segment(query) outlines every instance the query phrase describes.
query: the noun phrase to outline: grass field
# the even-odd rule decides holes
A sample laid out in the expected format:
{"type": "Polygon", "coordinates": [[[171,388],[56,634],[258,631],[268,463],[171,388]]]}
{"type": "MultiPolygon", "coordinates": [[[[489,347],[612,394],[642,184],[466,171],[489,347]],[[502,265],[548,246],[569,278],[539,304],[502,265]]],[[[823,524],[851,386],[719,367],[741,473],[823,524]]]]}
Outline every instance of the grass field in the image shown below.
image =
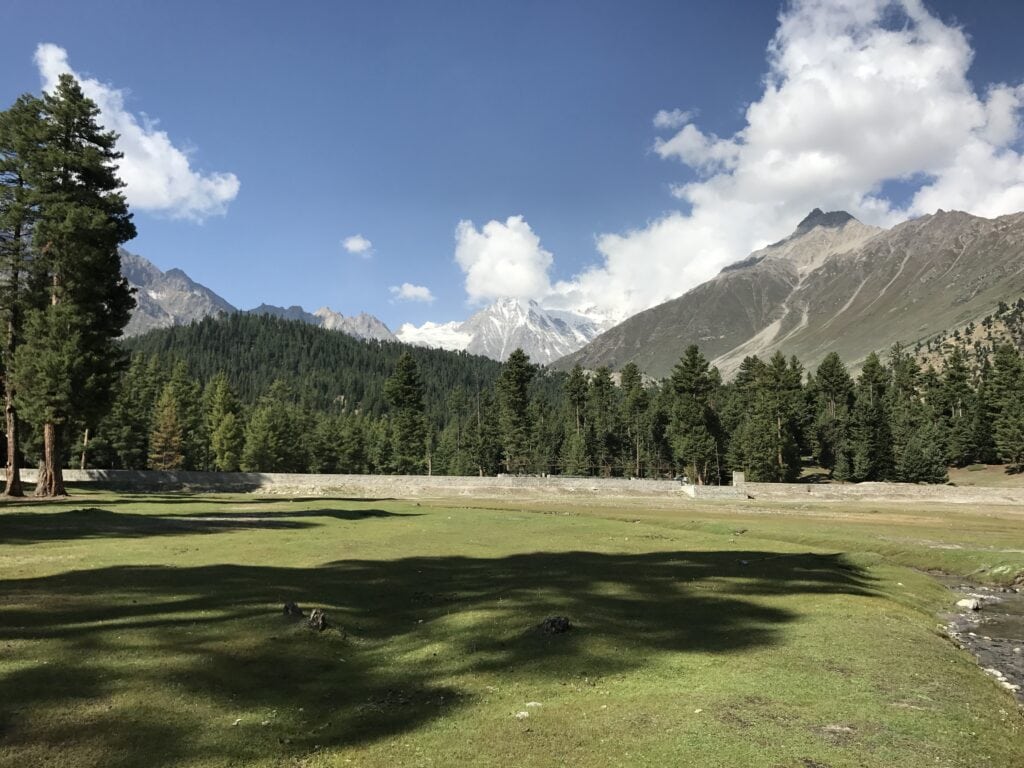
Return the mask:
{"type": "Polygon", "coordinates": [[[932,568],[1005,584],[1024,572],[1024,512],[1011,507],[723,503],[624,501],[475,502],[260,498],[253,496],[127,495],[78,490],[70,502],[0,506],[0,766],[489,766],[752,766],[810,768],[869,766],[1024,766],[1024,721],[1012,698],[940,634],[937,614],[955,598],[919,569],[932,568]],[[281,605],[326,608],[333,628],[319,634],[282,615],[281,605]],[[536,627],[548,615],[567,615],[575,629],[550,636],[536,627]]]}

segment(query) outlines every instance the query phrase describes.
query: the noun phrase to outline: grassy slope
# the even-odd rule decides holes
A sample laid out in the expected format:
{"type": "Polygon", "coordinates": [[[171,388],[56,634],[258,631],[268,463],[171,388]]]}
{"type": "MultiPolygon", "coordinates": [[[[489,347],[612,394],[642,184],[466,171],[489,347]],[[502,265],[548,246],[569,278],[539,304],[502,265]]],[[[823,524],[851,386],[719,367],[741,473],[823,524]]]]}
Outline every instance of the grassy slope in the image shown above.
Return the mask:
{"type": "Polygon", "coordinates": [[[1017,510],[820,505],[613,504],[475,505],[465,500],[425,503],[84,494],[71,503],[4,507],[0,517],[0,766],[428,765],[1007,766],[1024,765],[1024,724],[1011,699],[938,633],[934,612],[951,601],[949,593],[905,564],[1006,578],[1024,570],[1024,518],[1017,510]],[[287,599],[325,607],[340,630],[316,635],[279,615],[287,599]],[[570,616],[578,628],[565,636],[544,636],[531,628],[550,613],[570,616]]]}

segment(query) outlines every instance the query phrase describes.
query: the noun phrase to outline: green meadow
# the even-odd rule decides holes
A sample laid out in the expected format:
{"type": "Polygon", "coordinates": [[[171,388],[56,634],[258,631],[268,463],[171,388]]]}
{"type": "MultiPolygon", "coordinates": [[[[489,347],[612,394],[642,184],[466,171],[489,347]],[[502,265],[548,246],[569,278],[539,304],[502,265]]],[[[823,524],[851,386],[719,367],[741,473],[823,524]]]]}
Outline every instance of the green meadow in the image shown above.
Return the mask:
{"type": "Polygon", "coordinates": [[[925,572],[930,569],[1006,584],[1024,574],[1024,512],[1009,506],[709,503],[677,500],[381,500],[268,498],[249,495],[123,494],[76,489],[71,499],[54,503],[5,503],[0,513],[0,765],[13,767],[310,766],[750,766],[812,768],[975,766],[1024,766],[1024,721],[1014,699],[941,634],[939,612],[950,609],[956,597],[925,572]],[[330,627],[319,633],[281,612],[286,601],[326,610],[330,627]],[[538,627],[549,616],[568,616],[572,630],[550,635],[538,627]]]}

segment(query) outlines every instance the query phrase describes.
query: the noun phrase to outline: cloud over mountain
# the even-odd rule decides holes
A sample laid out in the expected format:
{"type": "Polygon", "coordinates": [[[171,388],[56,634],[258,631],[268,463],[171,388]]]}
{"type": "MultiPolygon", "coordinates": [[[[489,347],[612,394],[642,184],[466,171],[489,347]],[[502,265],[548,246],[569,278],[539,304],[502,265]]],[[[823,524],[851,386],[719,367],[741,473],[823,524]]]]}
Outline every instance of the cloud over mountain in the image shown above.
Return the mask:
{"type": "Polygon", "coordinates": [[[455,260],[465,274],[465,288],[470,302],[484,302],[499,298],[537,299],[545,296],[550,290],[548,273],[553,261],[552,254],[540,246],[540,240],[522,216],[511,216],[504,222],[492,220],[478,230],[471,221],[460,221],[456,229],[455,260]]]}
{"type": "MultiPolygon", "coordinates": [[[[746,108],[742,125],[732,135],[720,136],[703,131],[693,121],[693,111],[661,110],[652,121],[663,134],[652,147],[661,158],[681,163],[688,177],[672,190],[683,206],[635,230],[598,236],[599,263],[547,289],[548,261],[524,258],[515,295],[539,299],[547,306],[601,310],[619,319],[680,294],[713,276],[722,266],[788,233],[812,207],[847,210],[865,222],[886,226],[908,217],[950,207],[989,217],[1024,209],[1024,162],[1020,147],[1024,85],[992,83],[977,90],[968,77],[974,52],[964,31],[932,15],[918,0],[794,0],[780,16],[777,30],[767,49],[767,68],[762,95],[746,108]]],[[[470,296],[491,295],[504,283],[483,267],[467,290],[470,296]]],[[[527,223],[516,217],[516,227],[531,232],[527,223]]],[[[493,221],[483,230],[507,226],[493,221]]]]}

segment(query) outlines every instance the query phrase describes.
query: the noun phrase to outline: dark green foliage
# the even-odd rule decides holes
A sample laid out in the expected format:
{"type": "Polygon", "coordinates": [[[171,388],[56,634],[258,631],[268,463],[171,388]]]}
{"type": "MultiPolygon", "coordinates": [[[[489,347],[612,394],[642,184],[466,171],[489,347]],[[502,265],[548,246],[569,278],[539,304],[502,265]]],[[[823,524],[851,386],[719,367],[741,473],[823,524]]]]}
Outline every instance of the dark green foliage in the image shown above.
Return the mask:
{"type": "Polygon", "coordinates": [[[392,443],[392,465],[395,471],[401,474],[416,474],[423,471],[426,458],[426,435],[424,395],[424,387],[415,360],[408,351],[399,356],[393,375],[385,381],[385,397],[390,408],[392,443]]]}
{"type": "Polygon", "coordinates": [[[94,438],[90,461],[99,466],[130,466],[148,453],[140,449],[138,435],[150,435],[156,414],[155,394],[169,384],[179,392],[197,392],[202,385],[202,446],[184,451],[186,464],[225,468],[217,424],[245,432],[242,467],[272,471],[357,472],[428,471],[441,474],[492,474],[503,471],[549,474],[664,477],[684,473],[698,483],[726,482],[730,469],[745,470],[750,481],[792,481],[799,475],[802,459],[813,456],[840,481],[945,482],[947,455],[957,443],[957,428],[966,431],[958,461],[973,462],[980,458],[979,425],[1003,423],[1001,444],[1005,460],[1013,462],[1014,420],[1020,358],[1003,351],[998,364],[973,373],[964,358],[953,355],[940,372],[920,370],[902,348],[893,349],[888,367],[871,354],[855,385],[838,356],[828,356],[806,383],[800,362],[776,354],[768,363],[747,357],[733,381],[726,385],[695,346],[685,352],[669,381],[646,386],[636,366],[626,366],[617,385],[609,370],[556,374],[534,367],[520,351],[503,366],[471,356],[362,341],[298,323],[263,317],[225,317],[188,327],[163,330],[125,345],[146,350],[173,347],[175,356],[135,354],[112,411],[94,438]],[[193,373],[223,344],[225,371],[237,366],[230,349],[252,351],[255,375],[273,370],[272,360],[299,362],[303,376],[270,386],[253,399],[230,397],[231,379],[226,373],[208,379],[193,373]],[[321,365],[343,378],[352,373],[352,391],[380,392],[381,402],[369,408],[335,388],[330,396],[303,381],[322,382],[321,365]],[[454,385],[442,392],[423,372],[424,362],[454,385]],[[334,352],[355,364],[352,371],[331,358],[334,352]],[[991,406],[990,388],[1003,393],[991,406]],[[299,351],[321,348],[316,356],[299,351]]]}
{"type": "Polygon", "coordinates": [[[933,413],[922,407],[920,418],[913,433],[896,457],[895,472],[895,479],[901,482],[924,483],[943,483],[948,481],[947,465],[942,445],[942,433],[938,422],[933,413]]]}
{"type": "Polygon", "coordinates": [[[628,363],[621,371],[620,387],[622,392],[621,401],[621,424],[631,452],[632,474],[636,477],[643,476],[644,455],[649,431],[646,417],[650,403],[649,395],[643,383],[641,371],[634,363],[628,363]]]}
{"type": "Polygon", "coordinates": [[[612,474],[620,450],[619,391],[612,380],[610,370],[604,366],[596,371],[591,379],[587,397],[586,408],[588,429],[592,442],[592,455],[597,473],[602,476],[608,476],[612,474]]]}
{"type": "Polygon", "coordinates": [[[183,450],[184,443],[182,426],[179,419],[180,404],[177,399],[175,387],[169,383],[164,389],[157,403],[153,428],[149,441],[150,448],[149,467],[158,470],[177,470],[183,468],[185,457],[183,450]]]}
{"type": "Polygon", "coordinates": [[[259,401],[252,413],[245,431],[245,441],[240,463],[242,471],[301,473],[308,471],[310,464],[310,446],[308,440],[312,426],[310,417],[295,401],[295,395],[284,381],[276,381],[259,401]]]}
{"type": "Polygon", "coordinates": [[[889,479],[892,475],[893,459],[893,447],[889,412],[886,397],[889,387],[889,375],[875,353],[871,353],[866,360],[855,389],[855,402],[851,421],[849,451],[850,479],[856,481],[872,481],[889,479]]]}
{"type": "Polygon", "coordinates": [[[53,92],[43,95],[35,144],[26,153],[24,166],[32,203],[37,209],[32,226],[31,282],[38,287],[38,300],[25,310],[24,339],[13,356],[17,404],[28,419],[43,425],[45,462],[37,495],[62,495],[62,436],[74,422],[95,425],[110,405],[113,388],[127,358],[113,342],[121,333],[135,304],[126,281],[120,274],[119,246],[136,235],[116,171],[116,135],[102,130],[98,122],[99,109],[84,94],[72,75],[63,74],[53,92]]]}
{"type": "Polygon", "coordinates": [[[733,440],[734,447],[731,453],[734,468],[745,470],[748,480],[764,482],[791,482],[799,476],[801,464],[800,453],[805,402],[802,386],[802,369],[796,361],[787,362],[782,353],[776,353],[767,365],[751,363],[746,371],[753,376],[742,381],[743,402],[745,411],[733,440]]]}
{"type": "Polygon", "coordinates": [[[0,339],[0,367],[6,415],[5,421],[7,466],[6,494],[17,496],[22,495],[19,470],[19,455],[21,448],[19,421],[15,402],[14,369],[14,355],[22,342],[25,315],[29,308],[42,302],[40,286],[30,280],[33,270],[31,244],[31,234],[39,213],[38,203],[32,186],[30,160],[42,135],[42,101],[28,95],[20,97],[6,112],[0,112],[0,339]]]}
{"type": "Polygon", "coordinates": [[[403,353],[408,353],[415,362],[423,382],[428,421],[439,427],[444,420],[444,405],[449,393],[459,387],[468,393],[494,385],[502,365],[487,358],[461,353],[407,346],[396,342],[363,341],[342,333],[331,332],[299,322],[262,315],[235,314],[223,317],[207,318],[192,325],[168,328],[124,341],[123,346],[133,354],[155,355],[163,359],[184,361],[191,375],[203,382],[222,372],[242,403],[253,404],[278,378],[288,383],[304,405],[317,411],[359,413],[378,418],[387,411],[383,385],[403,353]]]}
{"type": "Polygon", "coordinates": [[[1005,461],[1013,466],[1019,471],[1024,468],[1024,390],[1020,398],[1009,403],[1003,411],[996,427],[996,439],[999,452],[1005,461]]]}
{"type": "MultiPolygon", "coordinates": [[[[205,431],[209,438],[208,454],[211,468],[221,471],[238,471],[242,450],[244,443],[244,436],[238,401],[224,374],[220,373],[207,385],[204,400],[205,431]]],[[[322,424],[331,425],[330,420],[323,420],[322,424]]]]}
{"type": "Polygon", "coordinates": [[[496,385],[496,394],[503,459],[506,471],[510,473],[521,473],[529,470],[530,464],[530,433],[531,425],[529,403],[529,390],[530,384],[536,374],[536,367],[530,363],[529,358],[521,349],[515,349],[504,364],[496,385]]]}
{"type": "Polygon", "coordinates": [[[819,465],[835,474],[838,465],[842,465],[839,469],[840,479],[847,479],[849,475],[849,447],[851,413],[853,402],[853,381],[837,353],[830,353],[819,366],[810,389],[813,398],[814,412],[814,453],[819,465]]]}
{"type": "Polygon", "coordinates": [[[713,483],[719,481],[720,459],[719,443],[720,426],[717,414],[713,408],[710,399],[717,384],[707,361],[696,346],[690,345],[674,368],[670,381],[672,396],[672,410],[669,428],[669,438],[677,464],[698,484],[713,483]]]}

